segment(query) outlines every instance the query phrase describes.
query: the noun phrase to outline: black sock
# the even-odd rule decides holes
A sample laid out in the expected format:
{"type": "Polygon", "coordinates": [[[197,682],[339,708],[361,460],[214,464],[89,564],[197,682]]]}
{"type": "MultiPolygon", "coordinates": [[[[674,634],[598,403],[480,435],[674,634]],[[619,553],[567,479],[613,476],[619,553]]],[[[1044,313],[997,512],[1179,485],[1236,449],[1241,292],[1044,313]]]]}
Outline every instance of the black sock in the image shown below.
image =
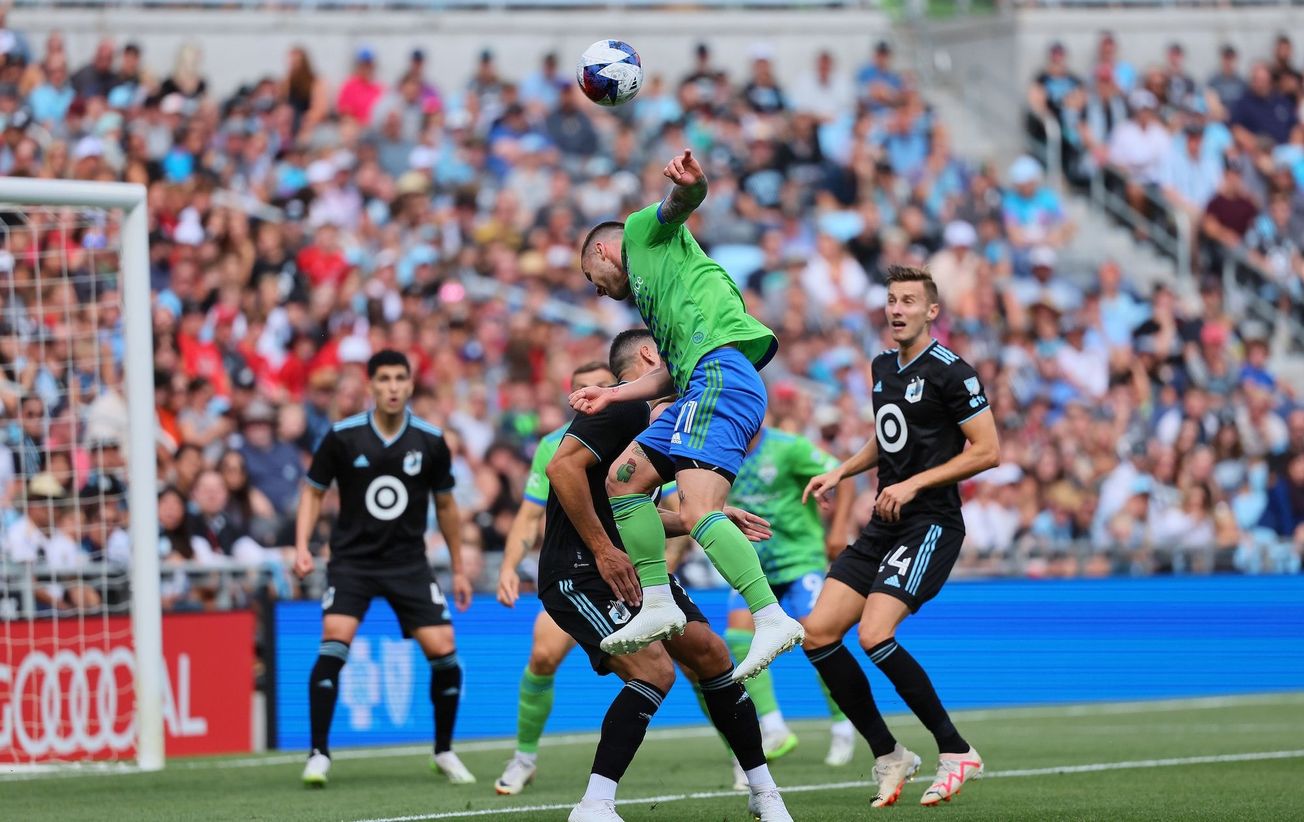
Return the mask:
{"type": "Polygon", "coordinates": [[[888,728],[873,699],[869,682],[863,670],[852,654],[842,643],[838,642],[824,647],[806,650],[806,655],[821,677],[841,710],[868,742],[875,757],[886,755],[895,750],[896,740],[888,728]]]}
{"type": "Polygon", "coordinates": [[[898,693],[912,711],[935,737],[940,753],[964,753],[969,750],[969,745],[957,732],[922,666],[893,638],[883,641],[866,652],[874,663],[892,682],[898,693]]]}
{"type": "Polygon", "coordinates": [[[658,687],[644,681],[635,679],[627,682],[612,702],[604,718],[591,772],[616,782],[620,781],[642,742],[652,717],[660,706],[665,695],[658,687]]]}
{"type": "Polygon", "coordinates": [[[433,657],[428,659],[431,669],[430,694],[434,715],[434,753],[439,754],[450,750],[459,702],[462,682],[462,667],[455,651],[446,655],[433,657]]]}
{"type": "Polygon", "coordinates": [[[744,770],[750,770],[766,763],[756,710],[744,687],[732,680],[733,669],[731,668],[718,676],[701,681],[699,685],[710,719],[731,749],[744,770]]]}
{"type": "Polygon", "coordinates": [[[313,751],[329,756],[328,738],[339,689],[339,675],[347,659],[349,648],[347,643],[334,640],[327,640],[320,643],[318,657],[310,673],[309,690],[310,723],[311,731],[311,747],[313,751]]]}

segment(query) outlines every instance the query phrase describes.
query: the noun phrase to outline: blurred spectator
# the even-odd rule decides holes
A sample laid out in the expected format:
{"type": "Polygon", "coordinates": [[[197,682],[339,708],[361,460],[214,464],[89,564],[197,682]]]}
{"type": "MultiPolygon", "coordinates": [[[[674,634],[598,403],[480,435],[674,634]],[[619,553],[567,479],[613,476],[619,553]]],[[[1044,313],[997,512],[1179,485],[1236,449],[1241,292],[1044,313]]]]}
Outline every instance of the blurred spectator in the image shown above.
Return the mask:
{"type": "Polygon", "coordinates": [[[1193,220],[1198,219],[1218,188],[1223,172],[1223,164],[1218,157],[1203,150],[1204,126],[1198,123],[1189,123],[1183,128],[1179,144],[1173,146],[1165,152],[1156,178],[1165,197],[1171,205],[1187,213],[1193,220]]]}
{"type": "Polygon", "coordinates": [[[297,500],[300,484],[305,472],[302,453],[289,444],[276,439],[274,425],[276,418],[274,409],[263,400],[256,400],[244,411],[242,434],[244,442],[239,451],[245,460],[251,484],[267,497],[276,511],[290,511],[297,500]]]}
{"type": "Polygon", "coordinates": [[[1216,95],[1223,108],[1228,111],[1233,110],[1247,90],[1248,86],[1237,65],[1238,53],[1234,46],[1227,44],[1220,49],[1219,69],[1208,79],[1208,86],[1216,95]]]}
{"type": "Polygon", "coordinates": [[[385,91],[384,85],[375,78],[375,53],[368,47],[363,47],[356,52],[353,71],[341,86],[336,104],[336,110],[341,116],[351,118],[364,126],[370,124],[373,110],[385,91]]]}
{"type": "Polygon", "coordinates": [[[1072,227],[1065,213],[1059,196],[1043,183],[1041,165],[1032,157],[1026,155],[1017,159],[1010,167],[1008,175],[1011,188],[1004,195],[1002,209],[1007,237],[1017,252],[1025,252],[1034,246],[1061,247],[1071,236],[1072,227]]]}
{"type": "Polygon", "coordinates": [[[790,99],[791,107],[794,111],[812,114],[822,122],[829,122],[854,109],[855,91],[849,77],[835,71],[835,62],[831,51],[822,51],[816,56],[814,70],[802,76],[793,84],[790,99]]]}
{"type": "Polygon", "coordinates": [[[1081,88],[1083,84],[1081,79],[1071,71],[1068,65],[1066,48],[1062,42],[1056,41],[1049,46],[1047,64],[1039,71],[1029,91],[1028,103],[1031,109],[1038,114],[1049,113],[1057,117],[1061,114],[1065,99],[1073,92],[1081,88]]]}
{"type": "Polygon", "coordinates": [[[769,44],[759,43],[752,46],[749,52],[752,62],[752,73],[741,93],[753,111],[760,114],[773,114],[783,111],[786,106],[784,94],[775,77],[773,69],[774,50],[769,44]]]}
{"type": "Polygon", "coordinates": [[[892,46],[885,40],[880,40],[875,44],[872,61],[860,69],[856,77],[861,103],[866,105],[870,111],[876,113],[888,108],[892,108],[900,104],[905,85],[903,78],[892,66],[892,46]]]}
{"type": "Polygon", "coordinates": [[[1272,72],[1266,64],[1258,63],[1252,67],[1249,78],[1248,88],[1231,110],[1231,123],[1238,144],[1245,150],[1252,153],[1258,149],[1258,137],[1266,138],[1273,144],[1285,143],[1289,140],[1292,130],[1299,120],[1295,102],[1275,89],[1272,72]]]}

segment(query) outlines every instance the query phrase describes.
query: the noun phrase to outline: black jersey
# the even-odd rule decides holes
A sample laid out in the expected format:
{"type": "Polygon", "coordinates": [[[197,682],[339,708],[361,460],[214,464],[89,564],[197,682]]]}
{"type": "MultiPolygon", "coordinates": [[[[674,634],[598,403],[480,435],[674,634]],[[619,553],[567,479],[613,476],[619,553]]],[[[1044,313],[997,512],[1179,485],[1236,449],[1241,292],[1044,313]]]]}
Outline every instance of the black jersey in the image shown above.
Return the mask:
{"type": "MultiPolygon", "coordinates": [[[[878,451],[878,486],[881,490],[951,460],[965,448],[966,439],[959,425],[990,409],[988,401],[974,368],[934,339],[924,351],[902,366],[895,349],[880,354],[872,363],[873,388],[872,393],[878,451]]],[[[963,530],[960,496],[956,484],[925,489],[903,507],[899,523],[886,523],[875,513],[866,529],[868,533],[894,531],[919,518],[927,518],[939,525],[963,530]]]]}
{"type": "Polygon", "coordinates": [[[418,563],[426,564],[424,537],[428,520],[430,494],[450,491],[455,484],[451,475],[451,456],[440,429],[408,412],[400,430],[390,441],[383,438],[375,426],[370,411],[339,421],[326,435],[313,458],[306,480],[323,491],[335,480],[339,484],[340,511],[330,538],[332,564],[370,569],[409,568],[418,563]]]}
{"type": "MultiPolygon", "coordinates": [[[[606,491],[606,478],[610,467],[634,438],[648,427],[650,416],[650,406],[644,401],[614,402],[595,415],[578,415],[569,425],[564,436],[576,439],[597,457],[598,462],[587,470],[588,485],[597,515],[612,543],[618,548],[623,549],[606,491]]],[[[561,506],[554,487],[550,489],[545,516],[545,529],[540,557],[539,580],[540,589],[568,576],[577,568],[594,568],[594,557],[561,506]]]]}

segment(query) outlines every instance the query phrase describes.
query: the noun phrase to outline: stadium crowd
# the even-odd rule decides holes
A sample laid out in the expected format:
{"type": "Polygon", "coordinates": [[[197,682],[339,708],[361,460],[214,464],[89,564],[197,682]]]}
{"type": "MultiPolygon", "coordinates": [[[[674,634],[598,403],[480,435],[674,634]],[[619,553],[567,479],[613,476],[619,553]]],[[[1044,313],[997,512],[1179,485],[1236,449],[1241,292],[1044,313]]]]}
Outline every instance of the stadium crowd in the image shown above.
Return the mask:
{"type": "MultiPolygon", "coordinates": [[[[525,77],[505,77],[487,50],[469,78],[432,78],[421,49],[401,56],[360,49],[343,84],[328,84],[304,48],[290,51],[282,76],[254,78],[228,99],[209,94],[198,47],[182,46],[167,77],[151,76],[136,45],[102,41],[89,64],[72,66],[57,32],[39,47],[0,21],[0,175],[130,181],[149,186],[161,554],[166,567],[268,566],[280,596],[301,594],[283,569],[306,459],[332,422],[366,408],[364,361],[383,346],[407,353],[418,382],[412,410],[444,428],[452,452],[470,570],[485,591],[521,494],[534,444],[569,417],[564,398],[573,367],[603,357],[611,334],[639,322],[634,312],[597,296],[577,270],[576,243],[589,226],[661,198],[665,159],[690,145],[706,164],[712,193],[689,225],[739,283],[752,310],[778,332],[782,349],[766,371],[773,426],[806,433],[842,457],[873,435],[868,363],[885,347],[883,271],[893,264],[928,265],[945,302],[937,337],[979,369],[1003,434],[1003,465],[964,485],[968,542],[959,568],[973,574],[1062,575],[1298,571],[1304,547],[1304,405],[1269,369],[1266,333],[1228,317],[1216,282],[1187,305],[1164,287],[1138,295],[1112,260],[1086,272],[1060,272],[1057,252],[1072,242],[1073,226],[1033,158],[999,169],[960,155],[886,42],[873,46],[863,67],[840,65],[827,53],[779,73],[771,49],[757,44],[744,65],[722,66],[703,44],[687,77],[651,76],[636,102],[614,111],[589,104],[553,54],[525,77]]],[[[69,213],[5,214],[8,242],[0,264],[0,398],[8,431],[0,471],[6,525],[2,556],[65,567],[123,558],[125,406],[121,391],[122,324],[113,277],[115,229],[69,213]]],[[[209,607],[242,596],[179,572],[164,585],[169,607],[209,607]]],[[[1100,108],[1085,85],[1044,81],[1045,106],[1100,108]]],[[[1296,127],[1265,153],[1276,164],[1304,147],[1296,127]]],[[[1237,137],[1226,145],[1258,169],[1256,142],[1237,137]]],[[[870,478],[861,478],[855,521],[871,513],[870,478]]],[[[97,597],[95,590],[47,590],[52,603],[97,597]]]]}
{"type": "Polygon", "coordinates": [[[1086,78],[1073,72],[1066,47],[1058,42],[1051,44],[1046,62],[1028,89],[1028,104],[1035,117],[1053,117],[1060,127],[1065,168],[1070,180],[1082,185],[1098,170],[1118,174],[1125,198],[1139,212],[1152,219],[1170,219],[1159,211],[1183,212],[1197,229],[1200,266],[1218,272],[1227,256],[1243,257],[1268,276],[1259,285],[1261,296],[1304,317],[1304,79],[1290,35],[1276,36],[1269,54],[1245,67],[1235,46],[1222,46],[1217,70],[1201,81],[1190,72],[1182,43],[1174,42],[1150,64],[1135,64],[1121,57],[1114,34],[1102,31],[1086,78]]]}

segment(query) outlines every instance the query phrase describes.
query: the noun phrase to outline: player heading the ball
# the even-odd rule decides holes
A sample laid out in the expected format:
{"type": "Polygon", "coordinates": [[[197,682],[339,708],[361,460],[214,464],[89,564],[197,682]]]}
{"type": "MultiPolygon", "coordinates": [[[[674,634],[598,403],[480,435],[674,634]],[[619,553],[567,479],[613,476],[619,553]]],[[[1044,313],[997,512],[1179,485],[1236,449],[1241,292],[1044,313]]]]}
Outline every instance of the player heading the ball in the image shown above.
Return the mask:
{"type": "Polygon", "coordinates": [[[781,610],[749,541],[721,511],[750,444],[764,422],[768,394],[758,372],[778,351],[775,333],[747,313],[736,284],[720,265],[705,254],[684,223],[707,196],[707,175],[687,148],[662,173],[674,183],[666,199],[631,214],[625,222],[604,222],[590,230],[581,247],[581,267],[600,295],[622,301],[632,299],[655,341],[664,364],[636,380],[611,388],[589,387],[571,394],[571,406],[583,414],[595,414],[612,403],[679,395],[673,406],[646,429],[613,465],[606,487],[626,547],[638,579],[609,581],[624,601],[642,606],[637,616],[602,642],[604,652],[627,654],[685,630],[685,616],[673,599],[665,559],[665,531],[650,492],[673,477],[678,482],[681,521],[753,614],[756,630],[749,652],[733,674],[739,682],[764,670],[777,656],[803,641],[803,627],[781,610]]]}

